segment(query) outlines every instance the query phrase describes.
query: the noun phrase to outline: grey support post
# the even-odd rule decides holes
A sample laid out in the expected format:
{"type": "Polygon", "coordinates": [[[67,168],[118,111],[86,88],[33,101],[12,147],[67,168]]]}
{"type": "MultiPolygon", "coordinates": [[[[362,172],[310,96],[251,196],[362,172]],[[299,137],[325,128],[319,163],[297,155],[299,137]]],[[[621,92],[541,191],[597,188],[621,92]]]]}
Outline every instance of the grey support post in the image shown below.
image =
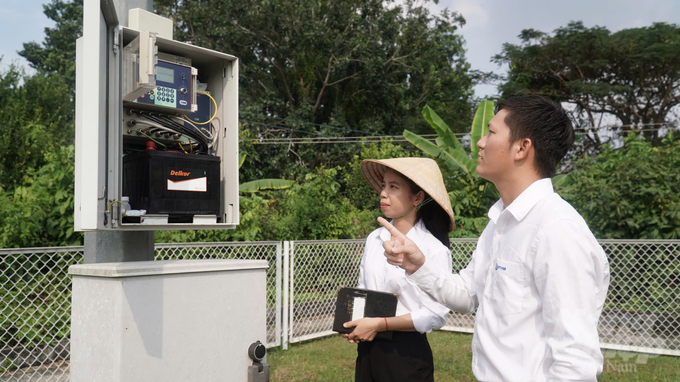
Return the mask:
{"type": "MultiPolygon", "coordinates": [[[[154,260],[154,231],[117,231],[113,232],[103,231],[96,231],[92,232],[85,232],[84,237],[84,257],[83,262],[86,264],[112,262],[143,261],[150,261],[154,260]]],[[[116,15],[121,25],[128,26],[128,13],[130,9],[141,8],[148,11],[153,12],[153,0],[111,0],[115,5],[116,15]]]]}

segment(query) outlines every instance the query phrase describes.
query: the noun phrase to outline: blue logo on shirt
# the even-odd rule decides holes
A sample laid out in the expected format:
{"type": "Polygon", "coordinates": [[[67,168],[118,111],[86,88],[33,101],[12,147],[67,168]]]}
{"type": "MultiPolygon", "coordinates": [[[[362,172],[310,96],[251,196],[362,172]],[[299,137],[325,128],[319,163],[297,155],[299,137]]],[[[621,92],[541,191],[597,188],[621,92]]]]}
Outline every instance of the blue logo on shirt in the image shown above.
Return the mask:
{"type": "Polygon", "coordinates": [[[506,270],[506,267],[499,266],[496,262],[495,270],[499,270],[500,269],[504,271],[506,270]]]}

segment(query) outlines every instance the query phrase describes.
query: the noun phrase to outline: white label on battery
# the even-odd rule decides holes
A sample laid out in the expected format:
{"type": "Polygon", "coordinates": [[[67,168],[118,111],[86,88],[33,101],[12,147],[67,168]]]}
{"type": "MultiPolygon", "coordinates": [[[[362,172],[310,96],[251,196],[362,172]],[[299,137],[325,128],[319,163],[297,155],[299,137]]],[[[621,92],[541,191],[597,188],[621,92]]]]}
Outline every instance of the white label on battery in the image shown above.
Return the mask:
{"type": "Polygon", "coordinates": [[[170,191],[184,191],[203,192],[207,192],[207,177],[198,178],[178,181],[167,180],[167,189],[170,191]]]}
{"type": "Polygon", "coordinates": [[[352,321],[364,318],[365,302],[365,298],[363,297],[354,297],[353,302],[352,321]]]}

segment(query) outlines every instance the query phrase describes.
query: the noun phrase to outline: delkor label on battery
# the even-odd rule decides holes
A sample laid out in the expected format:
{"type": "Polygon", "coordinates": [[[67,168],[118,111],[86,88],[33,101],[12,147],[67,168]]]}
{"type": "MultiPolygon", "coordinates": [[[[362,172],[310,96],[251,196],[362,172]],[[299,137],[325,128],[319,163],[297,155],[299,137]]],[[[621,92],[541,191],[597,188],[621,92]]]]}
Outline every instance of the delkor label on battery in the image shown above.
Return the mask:
{"type": "Polygon", "coordinates": [[[175,181],[167,179],[167,190],[172,191],[184,191],[203,192],[207,192],[207,177],[203,177],[199,178],[191,179],[175,181]]]}

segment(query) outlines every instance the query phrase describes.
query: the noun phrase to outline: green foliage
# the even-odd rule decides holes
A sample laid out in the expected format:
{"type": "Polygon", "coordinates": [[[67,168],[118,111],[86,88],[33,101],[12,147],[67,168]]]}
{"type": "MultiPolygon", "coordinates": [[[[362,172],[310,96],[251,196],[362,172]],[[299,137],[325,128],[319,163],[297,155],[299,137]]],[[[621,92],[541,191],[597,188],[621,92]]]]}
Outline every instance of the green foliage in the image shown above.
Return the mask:
{"type": "Polygon", "coordinates": [[[44,154],[46,164],[38,169],[28,169],[26,185],[18,187],[12,191],[8,190],[0,193],[0,221],[4,222],[0,228],[0,248],[74,245],[82,243],[82,234],[76,234],[73,230],[73,209],[74,145],[62,147],[56,148],[54,152],[48,152],[44,154]]]}
{"type": "Polygon", "coordinates": [[[372,212],[359,210],[341,191],[338,169],[327,169],[321,168],[307,174],[286,190],[263,191],[240,198],[241,222],[235,230],[174,232],[170,231],[156,232],[156,240],[164,242],[211,241],[251,240],[312,240],[354,238],[367,236],[376,224],[372,212]]]}
{"type": "MultiPolygon", "coordinates": [[[[260,191],[266,189],[282,189],[290,187],[294,182],[289,180],[279,179],[261,179],[239,184],[239,192],[251,192],[249,193],[260,191]]],[[[239,168],[242,167],[247,155],[244,153],[240,154],[239,168]]]]}
{"type": "MultiPolygon", "coordinates": [[[[488,209],[499,196],[497,191],[493,185],[476,174],[477,150],[467,153],[458,139],[446,123],[427,104],[423,110],[423,116],[426,120],[438,134],[435,144],[418,135],[405,129],[403,134],[406,139],[427,154],[442,162],[449,168],[448,173],[440,164],[456,220],[456,230],[452,233],[452,237],[478,237],[488,222],[486,215],[488,209]]],[[[493,101],[482,101],[478,107],[472,126],[470,148],[475,147],[479,139],[488,132],[488,123],[493,117],[493,101]]]]}
{"type": "Polygon", "coordinates": [[[471,130],[471,143],[470,148],[472,156],[472,160],[476,161],[478,158],[479,147],[477,147],[477,142],[483,137],[488,134],[488,125],[494,115],[494,105],[492,101],[482,101],[478,107],[473,120],[473,124],[471,130]]]}
{"type": "Polygon", "coordinates": [[[339,169],[321,169],[305,176],[305,182],[296,185],[285,191],[283,197],[279,203],[280,208],[273,228],[278,232],[277,237],[283,240],[314,240],[365,237],[372,231],[374,226],[373,217],[370,211],[359,211],[340,191],[340,184],[336,179],[339,169]]]}
{"type": "Polygon", "coordinates": [[[15,364],[11,359],[7,358],[5,358],[0,365],[0,372],[4,372],[16,369],[17,368],[15,364]]]}
{"type": "Polygon", "coordinates": [[[653,147],[650,142],[642,140],[631,134],[625,139],[624,146],[619,149],[606,148],[598,157],[586,157],[576,163],[576,170],[568,174],[568,179],[562,179],[558,190],[581,214],[589,225],[596,237],[603,239],[680,239],[680,164],[680,140],[670,133],[658,147],[653,147]]]}
{"type": "Polygon", "coordinates": [[[49,73],[54,76],[61,77],[71,90],[75,90],[75,61],[76,39],[82,36],[83,0],[75,0],[67,2],[60,0],[52,0],[51,3],[43,5],[45,15],[55,23],[54,28],[45,28],[46,37],[42,45],[35,42],[24,43],[24,49],[18,53],[29,62],[30,66],[42,73],[49,73]]]}
{"type": "Polygon", "coordinates": [[[32,76],[26,76],[24,71],[11,65],[6,72],[0,74],[0,144],[3,148],[0,152],[0,189],[11,190],[28,182],[28,171],[36,169],[45,164],[45,153],[53,151],[59,146],[73,142],[73,105],[67,85],[59,78],[38,73],[32,76]]]}
{"type": "Polygon", "coordinates": [[[57,340],[68,338],[70,330],[70,276],[64,271],[69,265],[63,259],[36,254],[31,255],[16,255],[0,263],[0,301],[2,301],[2,314],[0,314],[0,326],[2,334],[1,342],[8,346],[22,345],[32,348],[38,345],[54,344],[57,340]]]}
{"type": "Polygon", "coordinates": [[[24,71],[12,65],[0,75],[0,145],[4,148],[0,153],[0,247],[24,247],[77,244],[82,241],[82,235],[73,234],[73,176],[74,106],[73,99],[74,77],[75,39],[79,36],[82,22],[82,0],[71,3],[55,0],[44,6],[45,14],[57,23],[55,27],[46,29],[47,36],[43,46],[33,43],[25,44],[21,53],[38,72],[30,77],[24,71]]]}
{"type": "Polygon", "coordinates": [[[652,313],[674,314],[680,313],[680,288],[675,280],[680,280],[680,252],[671,250],[674,247],[653,244],[643,250],[635,248],[612,251],[610,249],[607,254],[611,266],[610,271],[612,275],[620,275],[612,279],[610,286],[609,293],[612,297],[607,308],[625,311],[652,313]]]}
{"type": "MultiPolygon", "coordinates": [[[[655,23],[650,27],[631,28],[612,33],[604,27],[585,28],[582,22],[571,22],[565,27],[556,29],[552,35],[531,29],[522,31],[520,37],[522,41],[520,45],[504,44],[502,52],[493,58],[496,63],[509,65],[509,70],[506,83],[501,86],[502,98],[520,94],[542,94],[573,105],[584,126],[598,127],[598,115],[602,113],[620,120],[623,132],[650,127],[641,125],[653,123],[655,128],[661,127],[672,114],[674,109],[680,102],[680,35],[680,28],[677,24],[655,23]]],[[[658,131],[646,131],[644,135],[658,142],[658,131]]],[[[594,145],[600,145],[600,137],[593,131],[594,145]]]]}
{"type": "Polygon", "coordinates": [[[438,134],[435,145],[421,137],[407,130],[403,132],[405,138],[417,147],[431,156],[438,158],[446,163],[449,168],[454,171],[458,171],[472,177],[478,177],[476,172],[478,147],[476,148],[477,143],[488,131],[488,124],[494,115],[492,101],[483,101],[478,106],[473,122],[471,130],[471,140],[470,145],[472,157],[467,153],[458,139],[449,127],[434,110],[427,105],[423,108],[422,114],[424,118],[438,134]]]}
{"type": "MultiPolygon", "coordinates": [[[[445,118],[456,122],[455,129],[462,129],[470,119],[472,78],[465,57],[462,37],[455,32],[465,22],[457,13],[448,11],[432,15],[424,4],[411,0],[398,4],[373,0],[334,1],[330,0],[303,0],[258,2],[210,0],[204,1],[156,0],[155,6],[159,13],[175,20],[175,38],[237,56],[240,60],[240,116],[256,137],[298,137],[365,135],[365,133],[396,134],[408,126],[417,131],[428,128],[417,113],[426,101],[446,113],[445,118]],[[329,125],[354,131],[333,130],[329,125]]],[[[247,170],[257,172],[243,181],[260,178],[297,177],[317,167],[331,168],[346,164],[359,150],[358,146],[330,144],[316,145],[256,145],[257,158],[247,170]]]]}
{"type": "MultiPolygon", "coordinates": [[[[423,115],[425,119],[434,129],[438,135],[436,141],[437,145],[427,144],[430,141],[420,142],[423,148],[428,154],[436,157],[445,162],[450,169],[459,171],[475,176],[475,172],[476,164],[470,159],[457,138],[446,124],[427,104],[423,110],[423,115]]],[[[406,129],[403,136],[408,140],[411,135],[406,129]]]]}
{"type": "Polygon", "coordinates": [[[281,179],[262,179],[244,183],[239,185],[239,192],[255,192],[260,191],[266,189],[282,189],[290,187],[294,182],[289,180],[281,179]]]}

